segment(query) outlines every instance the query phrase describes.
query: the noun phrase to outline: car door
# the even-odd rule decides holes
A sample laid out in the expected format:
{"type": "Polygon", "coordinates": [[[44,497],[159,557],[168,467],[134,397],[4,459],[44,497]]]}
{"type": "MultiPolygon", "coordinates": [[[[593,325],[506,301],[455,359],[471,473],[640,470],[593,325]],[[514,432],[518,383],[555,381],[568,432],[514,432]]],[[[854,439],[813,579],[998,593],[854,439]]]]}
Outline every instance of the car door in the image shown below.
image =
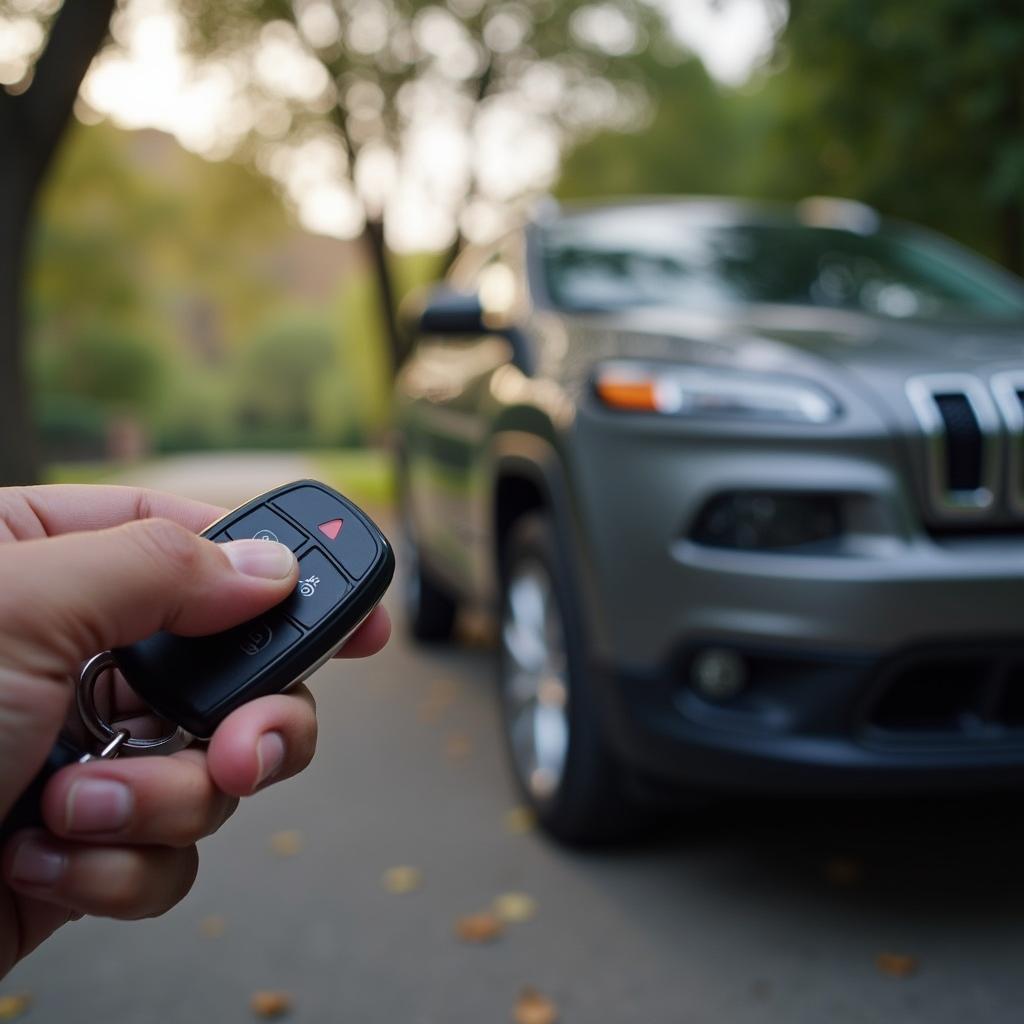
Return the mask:
{"type": "MultiPolygon", "coordinates": [[[[486,543],[486,523],[481,522],[482,490],[486,485],[482,472],[483,457],[489,433],[487,409],[490,404],[490,382],[495,372],[511,360],[511,344],[498,329],[476,333],[425,335],[420,338],[414,359],[418,398],[407,456],[408,479],[414,505],[415,529],[423,555],[434,571],[463,595],[473,595],[479,586],[481,550],[486,543]]],[[[452,271],[449,283],[459,291],[480,294],[482,305],[493,315],[498,308],[507,305],[510,313],[519,296],[518,235],[487,251],[467,253],[452,271]]]]}

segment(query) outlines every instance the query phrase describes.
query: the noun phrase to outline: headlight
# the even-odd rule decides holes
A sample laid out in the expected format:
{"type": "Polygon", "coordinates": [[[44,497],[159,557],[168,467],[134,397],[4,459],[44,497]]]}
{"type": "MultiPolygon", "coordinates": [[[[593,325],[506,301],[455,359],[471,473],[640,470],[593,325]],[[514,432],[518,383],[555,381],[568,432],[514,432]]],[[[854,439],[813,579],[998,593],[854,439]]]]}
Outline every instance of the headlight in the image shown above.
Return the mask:
{"type": "Polygon", "coordinates": [[[827,393],[808,382],[725,369],[664,366],[622,360],[605,363],[598,367],[595,377],[595,391],[602,403],[613,409],[640,412],[652,412],[678,416],[740,417],[818,424],[830,421],[838,415],[838,403],[827,393]]]}

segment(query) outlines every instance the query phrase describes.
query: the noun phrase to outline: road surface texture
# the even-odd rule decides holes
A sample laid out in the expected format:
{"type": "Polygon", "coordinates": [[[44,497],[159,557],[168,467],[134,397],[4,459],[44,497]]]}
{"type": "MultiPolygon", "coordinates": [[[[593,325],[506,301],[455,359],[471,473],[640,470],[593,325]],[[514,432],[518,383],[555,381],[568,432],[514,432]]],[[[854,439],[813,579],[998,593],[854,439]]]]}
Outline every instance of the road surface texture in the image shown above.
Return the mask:
{"type": "MultiPolygon", "coordinates": [[[[497,744],[490,653],[477,647],[417,650],[399,625],[393,642],[383,655],[363,663],[334,663],[315,679],[322,728],[318,758],[304,775],[245,803],[221,833],[204,844],[199,882],[186,902],[163,919],[132,924],[87,920],[68,927],[0,984],[0,994],[32,993],[31,1021],[178,1024],[250,1022],[250,997],[257,989],[288,992],[294,1021],[357,1024],[507,1024],[521,989],[533,986],[557,1004],[563,1024],[711,1024],[1020,1021],[1024,1002],[1024,853],[1018,799],[937,804],[899,803],[732,804],[680,822],[662,838],[622,851],[580,854],[556,848],[535,832],[512,829],[507,813],[516,803],[497,744]],[[454,934],[454,922],[508,892],[528,894],[537,914],[484,946],[461,943],[454,934]],[[396,895],[382,884],[382,874],[399,865],[418,869],[397,879],[414,890],[396,895]]],[[[312,470],[298,458],[183,459],[147,471],[144,482],[228,503],[312,470]]]]}

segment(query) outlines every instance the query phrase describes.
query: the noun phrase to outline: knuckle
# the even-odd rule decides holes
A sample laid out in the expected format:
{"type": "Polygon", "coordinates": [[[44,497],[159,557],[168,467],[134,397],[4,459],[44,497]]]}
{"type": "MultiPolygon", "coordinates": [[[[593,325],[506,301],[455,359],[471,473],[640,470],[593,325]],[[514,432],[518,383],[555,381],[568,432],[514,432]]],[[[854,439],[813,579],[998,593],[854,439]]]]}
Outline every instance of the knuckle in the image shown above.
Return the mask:
{"type": "Polygon", "coordinates": [[[176,797],[178,811],[162,839],[167,845],[177,848],[187,847],[217,830],[226,818],[224,804],[225,798],[215,786],[205,770],[199,770],[189,774],[188,781],[180,781],[176,797]]]}
{"type": "Polygon", "coordinates": [[[149,519],[127,526],[136,537],[136,541],[147,556],[165,572],[170,572],[178,578],[189,578],[198,570],[201,557],[201,549],[194,534],[178,524],[166,519],[149,519]]]}
{"type": "Polygon", "coordinates": [[[174,874],[162,905],[152,909],[147,916],[154,917],[166,912],[179,903],[189,894],[197,878],[199,862],[197,847],[193,844],[185,849],[174,852],[172,862],[165,870],[174,874]]]}
{"type": "Polygon", "coordinates": [[[198,855],[195,845],[179,850],[134,851],[123,859],[117,872],[108,880],[103,897],[103,914],[117,919],[132,920],[155,917],[165,913],[187,896],[195,881],[198,869],[198,855]]]}
{"type": "Polygon", "coordinates": [[[105,912],[110,916],[121,919],[131,919],[147,916],[151,894],[153,888],[149,860],[146,854],[141,852],[133,852],[122,857],[117,871],[109,876],[104,887],[103,900],[105,912]]]}

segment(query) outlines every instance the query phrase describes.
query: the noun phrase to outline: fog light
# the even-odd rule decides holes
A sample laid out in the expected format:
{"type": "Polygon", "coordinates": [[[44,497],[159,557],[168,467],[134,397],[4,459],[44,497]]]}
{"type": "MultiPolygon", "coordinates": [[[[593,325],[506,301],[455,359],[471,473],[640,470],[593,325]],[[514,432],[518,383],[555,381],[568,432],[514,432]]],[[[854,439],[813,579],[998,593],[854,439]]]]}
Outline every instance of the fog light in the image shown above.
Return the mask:
{"type": "Polygon", "coordinates": [[[732,492],[715,496],[703,508],[692,531],[692,539],[707,546],[751,550],[778,550],[834,539],[842,533],[842,520],[839,500],[833,495],[818,495],[746,492],[732,492]]]}
{"type": "Polygon", "coordinates": [[[747,669],[743,658],[731,650],[711,648],[700,652],[693,659],[690,669],[690,678],[693,688],[705,698],[716,701],[726,701],[738,695],[745,687],[747,680],[747,669]]]}

